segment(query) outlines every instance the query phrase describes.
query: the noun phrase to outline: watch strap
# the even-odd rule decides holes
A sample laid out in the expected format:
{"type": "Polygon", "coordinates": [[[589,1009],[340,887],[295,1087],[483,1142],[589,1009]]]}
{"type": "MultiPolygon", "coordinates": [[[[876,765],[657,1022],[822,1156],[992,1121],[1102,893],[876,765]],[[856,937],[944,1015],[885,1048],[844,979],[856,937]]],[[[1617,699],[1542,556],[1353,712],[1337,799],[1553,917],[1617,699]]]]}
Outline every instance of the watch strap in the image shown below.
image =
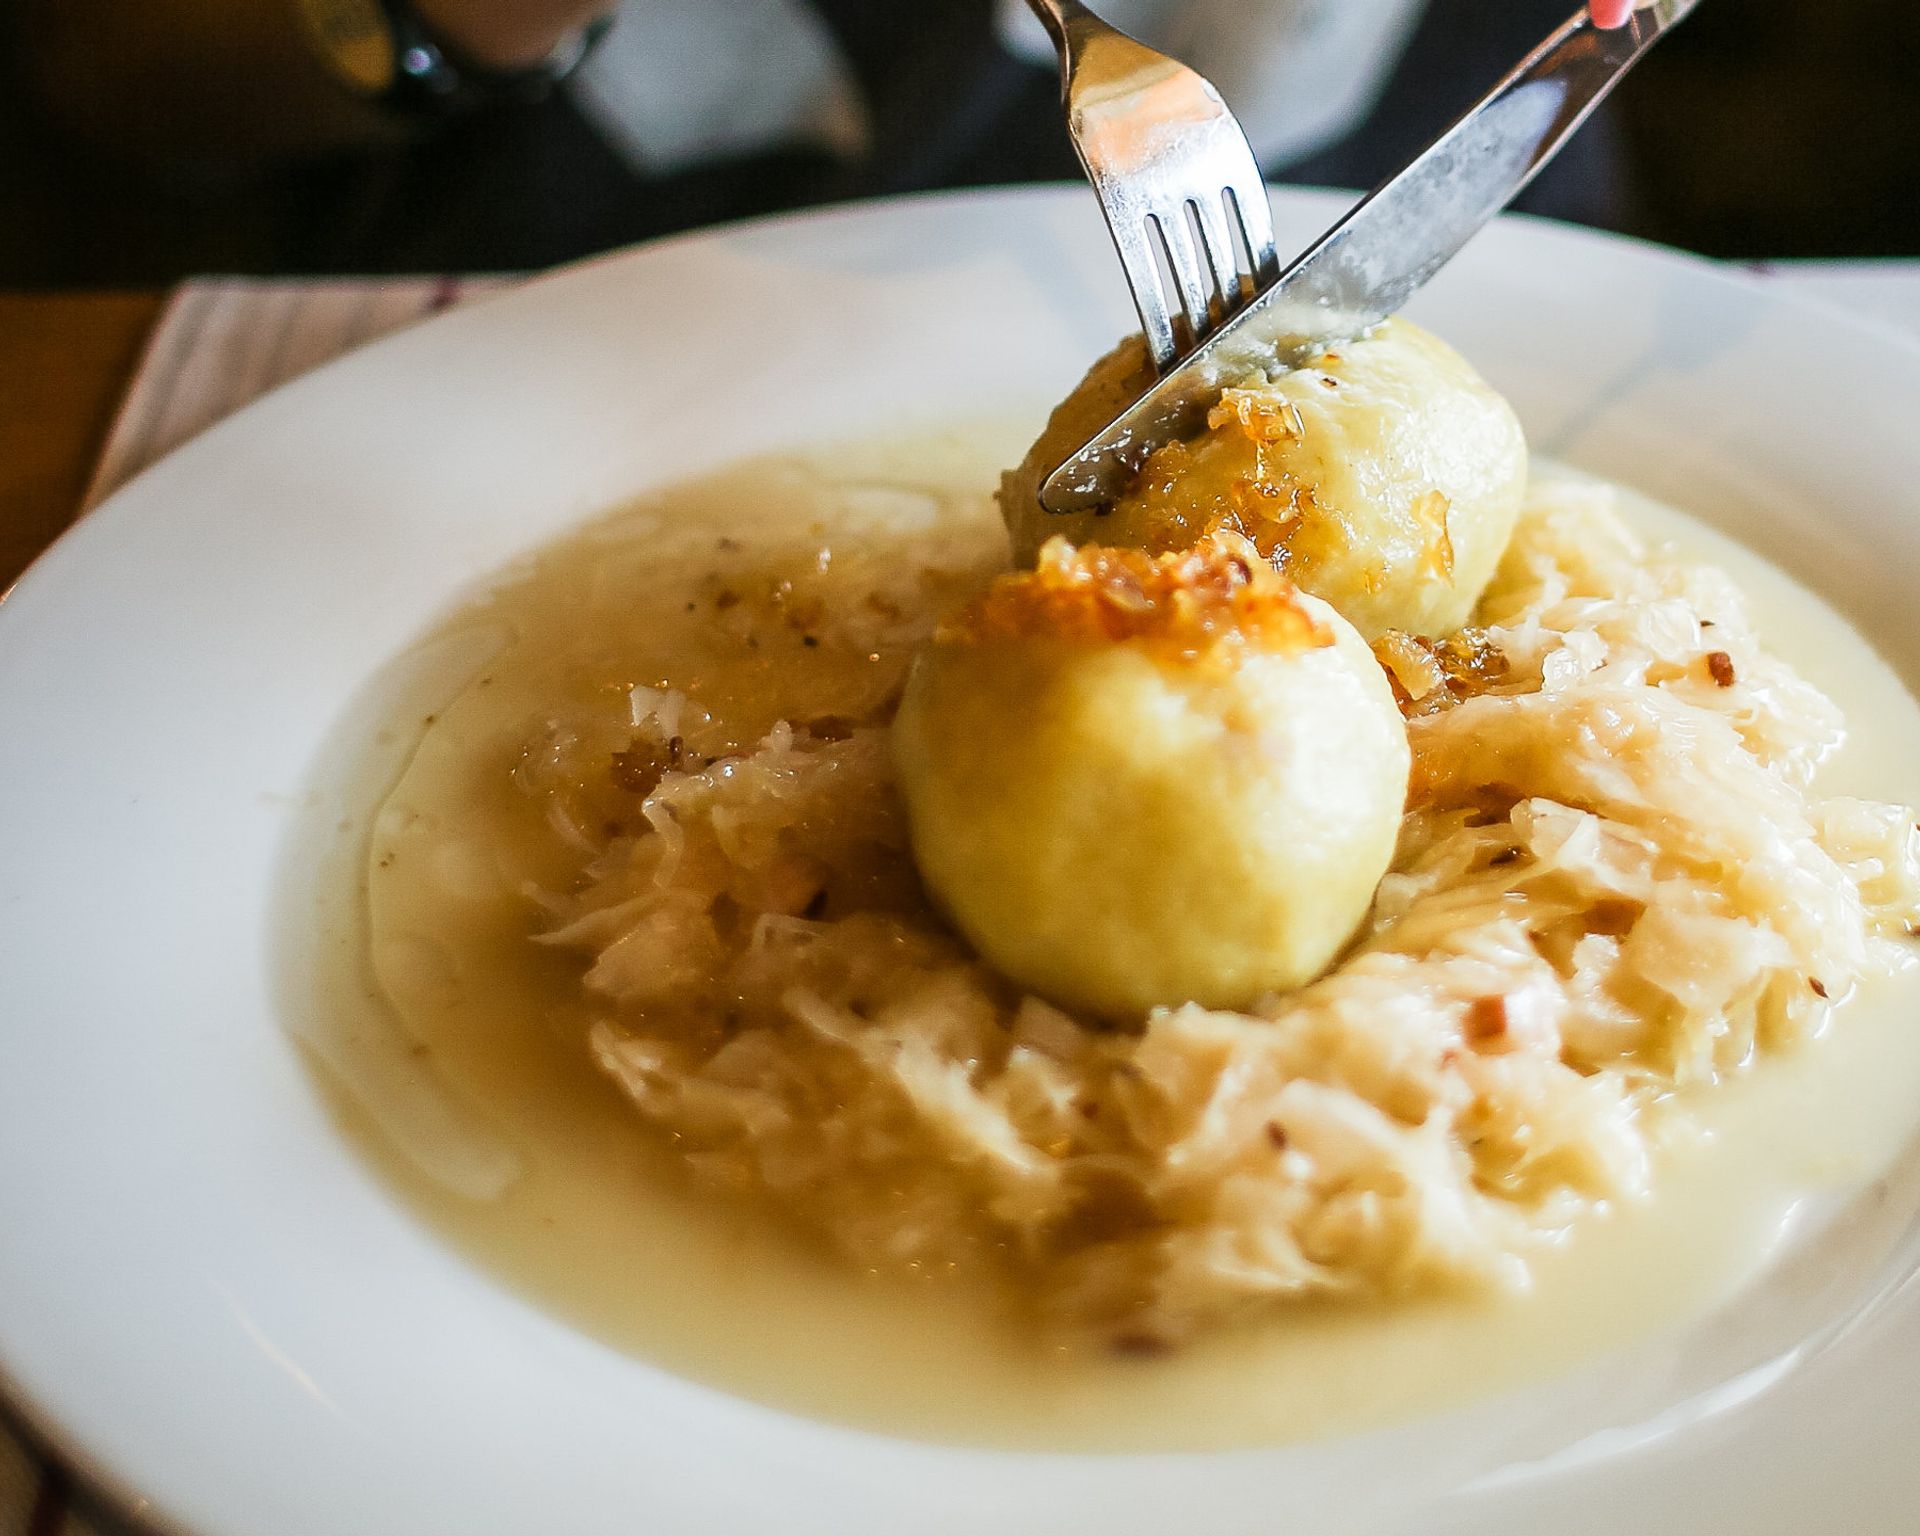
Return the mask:
{"type": "Polygon", "coordinates": [[[577,68],[611,23],[606,19],[597,20],[563,40],[548,57],[523,68],[503,70],[476,62],[436,31],[406,0],[294,0],[309,35],[335,77],[358,96],[405,116],[439,120],[499,102],[533,102],[545,97],[577,68]]]}
{"type": "Polygon", "coordinates": [[[596,20],[563,40],[549,56],[526,67],[504,70],[477,63],[436,32],[406,0],[380,0],[392,37],[393,76],[387,95],[396,106],[437,116],[457,115],[473,108],[503,102],[531,103],[544,99],[581,64],[610,23],[605,19],[596,20]]]}

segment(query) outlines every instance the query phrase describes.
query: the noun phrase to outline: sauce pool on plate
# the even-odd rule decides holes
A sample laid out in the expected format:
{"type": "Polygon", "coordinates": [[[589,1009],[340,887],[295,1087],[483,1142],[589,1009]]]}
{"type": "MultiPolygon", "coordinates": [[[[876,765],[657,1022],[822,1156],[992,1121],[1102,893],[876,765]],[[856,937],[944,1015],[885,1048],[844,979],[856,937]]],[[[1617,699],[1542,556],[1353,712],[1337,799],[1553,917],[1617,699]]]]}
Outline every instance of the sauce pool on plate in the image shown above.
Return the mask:
{"type": "MultiPolygon", "coordinates": [[[[970,593],[1005,562],[1004,536],[984,487],[1018,440],[1007,429],[745,465],[656,495],[539,553],[395,666],[322,779],[328,801],[352,808],[297,874],[321,882],[321,914],[289,954],[289,986],[343,1128],[414,1210],[463,1254],[535,1305],[652,1364],[775,1407],[888,1433],[1031,1450],[1198,1450],[1269,1444],[1381,1425],[1540,1381],[1709,1312],[1763,1272],[1802,1205],[1873,1180],[1911,1132],[1920,1095],[1920,972],[1863,984],[1818,1042],[1715,1089],[1699,1133],[1666,1140],[1653,1199],[1609,1212],[1536,1258],[1527,1292],[1304,1302],[1151,1356],[1069,1350],[1040,1340],[981,1272],[884,1275],[858,1271],[756,1201],[701,1188],[590,1059],[578,957],[531,942],[539,913],[530,891],[568,877],[548,828],[532,828],[514,774],[533,722],[556,703],[673,684],[711,719],[703,752],[748,746],[780,717],[858,715],[898,689],[911,644],[853,654],[819,642],[808,605],[888,561],[911,567],[942,607],[970,593]],[[772,603],[782,618],[743,654],[729,613],[772,603]]],[[[1767,641],[1841,705],[1849,741],[1822,771],[1821,792],[1912,800],[1920,710],[1870,648],[1824,605],[1751,553],[1675,512],[1633,500],[1626,510],[1640,531],[1723,568],[1745,589],[1767,641]]]]}

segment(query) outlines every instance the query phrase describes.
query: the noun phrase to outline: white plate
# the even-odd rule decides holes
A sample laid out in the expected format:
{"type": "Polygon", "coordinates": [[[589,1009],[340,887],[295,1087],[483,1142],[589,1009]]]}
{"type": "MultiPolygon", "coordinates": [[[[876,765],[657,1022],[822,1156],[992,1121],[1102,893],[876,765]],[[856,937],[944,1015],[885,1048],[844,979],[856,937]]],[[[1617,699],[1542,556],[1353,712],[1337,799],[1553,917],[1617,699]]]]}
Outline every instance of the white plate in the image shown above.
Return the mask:
{"type": "MultiPolygon", "coordinates": [[[[1697,1329],[1545,1391],[1359,1440],[1229,1455],[1102,1458],[968,1452],[865,1435],[744,1404],[619,1355],[516,1300],[416,1226],[333,1131],[275,1015],[268,918],[278,856],[313,759],[354,690],[478,576],[634,490],[749,452],[1054,398],[1127,323],[1121,285],[1092,201],[1080,191],[909,200],[733,228],[595,262],[380,344],[273,395],[144,476],[64,539],[0,608],[0,1361],[37,1423],[117,1491],[167,1523],[209,1536],[782,1533],[1253,1536],[1291,1527],[1506,1536],[1585,1532],[1910,1533],[1920,1499],[1920,1295],[1897,1290],[1841,1336],[1769,1366],[1697,1329]]],[[[1706,514],[1838,601],[1912,682],[1920,673],[1909,571],[1920,569],[1920,351],[1691,262],[1619,241],[1514,220],[1479,239],[1415,307],[1510,393],[1538,448],[1706,514]]],[[[1293,193],[1277,199],[1283,244],[1302,245],[1339,204],[1293,193]]],[[[1863,1299],[1865,1271],[1821,1304],[1830,1323],[1863,1299]]]]}

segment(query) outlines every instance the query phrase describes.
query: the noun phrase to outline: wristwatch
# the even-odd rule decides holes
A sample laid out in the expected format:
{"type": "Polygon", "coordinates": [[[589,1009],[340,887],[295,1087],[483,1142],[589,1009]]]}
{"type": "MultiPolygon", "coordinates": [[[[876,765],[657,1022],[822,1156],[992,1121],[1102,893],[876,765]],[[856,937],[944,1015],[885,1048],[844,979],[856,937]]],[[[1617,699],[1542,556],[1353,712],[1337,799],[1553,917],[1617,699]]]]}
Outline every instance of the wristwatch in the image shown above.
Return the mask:
{"type": "Polygon", "coordinates": [[[610,24],[604,17],[563,40],[550,56],[522,69],[502,70],[475,63],[433,30],[406,0],[295,0],[308,34],[336,77],[357,94],[407,117],[441,121],[493,103],[538,101],[578,67],[610,24]]]}

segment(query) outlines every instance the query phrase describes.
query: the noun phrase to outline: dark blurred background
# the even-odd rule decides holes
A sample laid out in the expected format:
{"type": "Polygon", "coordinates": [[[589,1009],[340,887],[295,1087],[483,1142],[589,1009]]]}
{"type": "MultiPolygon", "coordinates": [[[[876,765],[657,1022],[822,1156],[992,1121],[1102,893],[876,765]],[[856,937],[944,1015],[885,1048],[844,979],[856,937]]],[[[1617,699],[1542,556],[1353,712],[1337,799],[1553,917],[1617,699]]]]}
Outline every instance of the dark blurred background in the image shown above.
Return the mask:
{"type": "MultiPolygon", "coordinates": [[[[651,165],[623,150],[570,84],[536,104],[497,105],[435,125],[361,109],[311,62],[292,57],[282,17],[298,0],[0,0],[0,287],[151,286],[194,272],[301,273],[527,269],[715,220],[879,193],[1074,176],[1050,69],[1003,46],[990,0],[803,0],[832,39],[863,118],[858,143],[776,142],[651,165]]],[[[1920,4],[1913,0],[1708,0],[1658,49],[1522,204],[1534,210],[1728,257],[1920,254],[1920,4]]],[[[1275,180],[1362,187],[1391,172],[1571,10],[1570,0],[1426,0],[1374,106],[1334,141],[1268,165],[1275,180]]]]}

